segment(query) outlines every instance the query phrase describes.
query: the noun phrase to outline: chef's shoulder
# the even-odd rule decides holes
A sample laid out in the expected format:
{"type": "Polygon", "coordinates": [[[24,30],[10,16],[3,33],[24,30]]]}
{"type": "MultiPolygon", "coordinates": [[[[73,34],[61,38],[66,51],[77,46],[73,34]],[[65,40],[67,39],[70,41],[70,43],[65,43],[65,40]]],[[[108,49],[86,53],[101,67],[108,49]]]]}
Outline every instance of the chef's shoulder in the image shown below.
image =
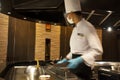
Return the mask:
{"type": "Polygon", "coordinates": [[[84,20],[84,22],[83,26],[84,24],[83,29],[85,33],[91,33],[96,32],[96,30],[94,26],[95,25],[93,25],[89,22],[86,20],[84,20]]]}

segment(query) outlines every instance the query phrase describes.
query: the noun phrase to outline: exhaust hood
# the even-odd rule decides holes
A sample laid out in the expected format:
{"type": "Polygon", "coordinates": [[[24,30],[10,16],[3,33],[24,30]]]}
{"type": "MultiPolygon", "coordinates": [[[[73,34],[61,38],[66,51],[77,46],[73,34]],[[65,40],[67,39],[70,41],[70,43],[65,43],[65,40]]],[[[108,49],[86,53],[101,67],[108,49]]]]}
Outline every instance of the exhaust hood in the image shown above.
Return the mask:
{"type": "Polygon", "coordinates": [[[23,18],[25,17],[29,20],[36,21],[40,21],[38,20],[52,23],[57,23],[64,24],[65,20],[64,19],[64,0],[1,0],[2,4],[2,13],[8,14],[14,17],[21,18],[25,19],[23,18]]]}
{"type": "MultiPolygon", "coordinates": [[[[64,13],[65,9],[64,4],[64,0],[0,0],[1,2],[1,12],[9,15],[15,17],[23,19],[26,19],[34,21],[40,21],[54,23],[58,23],[64,25],[65,25],[64,13]]],[[[119,0],[81,0],[81,3],[83,14],[84,17],[93,24],[97,26],[105,26],[103,27],[112,26],[120,26],[120,9],[119,0]],[[111,11],[113,12],[110,12],[111,11]]]]}

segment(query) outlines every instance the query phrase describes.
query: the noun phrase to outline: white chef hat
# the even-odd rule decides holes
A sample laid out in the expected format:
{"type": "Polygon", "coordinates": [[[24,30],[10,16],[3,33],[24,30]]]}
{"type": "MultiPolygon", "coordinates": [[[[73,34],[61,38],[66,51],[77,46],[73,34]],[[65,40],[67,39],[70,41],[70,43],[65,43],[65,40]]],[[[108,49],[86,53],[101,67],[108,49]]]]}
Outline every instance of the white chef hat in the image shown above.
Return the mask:
{"type": "Polygon", "coordinates": [[[65,12],[68,13],[72,12],[81,11],[81,9],[80,0],[64,0],[65,6],[65,12]]]}

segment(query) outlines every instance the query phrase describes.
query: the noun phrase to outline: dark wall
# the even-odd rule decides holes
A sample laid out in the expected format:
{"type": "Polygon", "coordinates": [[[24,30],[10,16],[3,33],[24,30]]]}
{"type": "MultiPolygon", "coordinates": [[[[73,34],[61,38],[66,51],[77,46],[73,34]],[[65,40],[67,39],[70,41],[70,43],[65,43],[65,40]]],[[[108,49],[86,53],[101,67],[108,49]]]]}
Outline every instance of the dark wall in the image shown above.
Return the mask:
{"type": "Polygon", "coordinates": [[[64,57],[69,53],[70,49],[69,42],[72,31],[73,28],[71,27],[63,27],[65,26],[61,27],[61,31],[60,42],[61,40],[60,45],[60,56],[64,57]]]}
{"type": "Polygon", "coordinates": [[[120,61],[120,31],[119,30],[117,31],[108,32],[107,30],[103,30],[103,49],[104,51],[103,56],[103,60],[108,61],[120,61]]]}
{"type": "Polygon", "coordinates": [[[13,5],[17,5],[22,4],[26,2],[32,1],[34,0],[12,0],[13,5]]]}
{"type": "Polygon", "coordinates": [[[8,38],[8,49],[7,58],[8,56],[7,60],[8,62],[21,61],[30,60],[34,60],[35,40],[35,23],[33,22],[22,20],[11,17],[10,17],[9,21],[9,25],[8,38]]]}

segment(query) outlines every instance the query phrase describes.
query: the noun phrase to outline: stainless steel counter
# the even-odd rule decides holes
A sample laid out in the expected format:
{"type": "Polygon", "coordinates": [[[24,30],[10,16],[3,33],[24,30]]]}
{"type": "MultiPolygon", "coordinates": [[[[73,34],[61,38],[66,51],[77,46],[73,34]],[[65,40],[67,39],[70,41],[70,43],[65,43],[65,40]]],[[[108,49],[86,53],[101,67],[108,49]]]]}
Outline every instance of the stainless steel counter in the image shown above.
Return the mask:
{"type": "MultiPolygon", "coordinates": [[[[63,65],[60,67],[49,64],[49,62],[46,63],[46,65],[38,67],[36,67],[36,63],[34,62],[23,62],[21,63],[21,62],[19,63],[11,64],[6,67],[4,71],[2,71],[1,75],[0,73],[0,77],[6,78],[4,79],[6,80],[81,80],[76,77],[78,76],[76,76],[69,71],[70,70],[65,70],[65,66],[64,68],[63,65]],[[47,77],[47,79],[43,79],[43,77],[47,77]]],[[[120,62],[108,62],[98,61],[100,62],[96,62],[95,65],[94,69],[93,70],[93,78],[94,80],[98,80],[98,71],[99,69],[104,67],[104,68],[114,71],[119,71],[120,69],[120,62]]],[[[42,64],[39,65],[43,65],[43,63],[44,62],[41,62],[42,64]]]]}
{"type": "Polygon", "coordinates": [[[58,68],[53,67],[53,68],[50,69],[46,67],[44,67],[44,71],[43,72],[45,73],[40,74],[42,73],[41,72],[40,68],[38,69],[36,69],[36,66],[15,66],[10,70],[9,75],[9,77],[8,75],[9,80],[79,80],[76,76],[68,71],[62,70],[61,70],[58,68]],[[48,77],[46,78],[41,78],[41,76],[42,74],[42,76],[45,75],[48,77]]]}

